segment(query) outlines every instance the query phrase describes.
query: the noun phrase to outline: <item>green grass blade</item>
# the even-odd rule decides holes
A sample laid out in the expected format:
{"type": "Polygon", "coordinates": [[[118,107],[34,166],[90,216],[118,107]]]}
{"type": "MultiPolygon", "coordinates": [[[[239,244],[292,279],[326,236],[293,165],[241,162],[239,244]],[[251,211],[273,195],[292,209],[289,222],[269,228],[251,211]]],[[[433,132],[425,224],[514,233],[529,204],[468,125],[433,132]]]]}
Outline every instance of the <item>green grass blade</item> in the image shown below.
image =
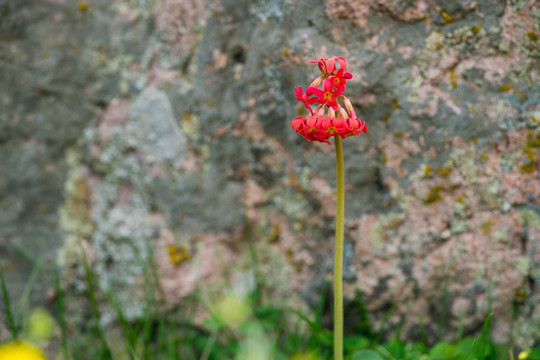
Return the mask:
{"type": "Polygon", "coordinates": [[[396,309],[398,304],[398,302],[394,302],[394,303],[390,309],[388,310],[384,316],[376,336],[375,341],[376,344],[379,344],[385,327],[388,320],[392,314],[396,309]]]}
{"type": "Polygon", "coordinates": [[[97,303],[93,284],[94,282],[93,277],[84,248],[82,244],[82,241],[78,238],[80,249],[81,249],[83,265],[87,282],[89,299],[90,299],[91,308],[95,323],[95,330],[98,337],[102,346],[100,356],[100,360],[107,360],[112,359],[112,354],[107,344],[103,330],[100,325],[100,320],[99,311],[97,303]]]}
{"type": "Polygon", "coordinates": [[[484,322],[481,335],[480,340],[485,341],[491,341],[491,320],[493,316],[493,313],[489,313],[484,322]]]}
{"type": "MultiPolygon", "coordinates": [[[[158,324],[156,325],[158,326],[157,331],[158,334],[157,339],[157,352],[160,357],[164,354],[166,353],[167,347],[167,334],[165,321],[163,317],[159,316],[157,320],[158,324]]],[[[171,359],[167,355],[166,359],[171,359]]]]}
{"type": "Polygon", "coordinates": [[[420,329],[421,337],[421,341],[423,345],[427,347],[428,346],[427,333],[425,324],[422,316],[419,316],[419,321],[418,319],[420,329]]]}
{"type": "Polygon", "coordinates": [[[368,315],[368,311],[362,299],[361,292],[357,289],[355,293],[355,298],[357,299],[357,303],[360,314],[360,322],[359,327],[362,332],[365,332],[365,335],[370,339],[374,339],[375,336],[372,325],[369,319],[368,315]]]}
{"type": "Polygon", "coordinates": [[[322,326],[322,317],[326,303],[327,302],[330,285],[330,281],[325,281],[323,285],[323,287],[321,293],[322,294],[320,299],[315,310],[315,322],[320,325],[322,326]]]}
{"type": "MultiPolygon", "coordinates": [[[[154,255],[153,250],[150,244],[146,242],[146,249],[148,253],[148,265],[145,265],[150,268],[150,273],[151,273],[155,289],[156,289],[160,296],[160,300],[166,305],[166,297],[161,283],[160,278],[157,273],[157,267],[154,260],[154,255]]],[[[139,260],[144,267],[145,267],[144,261],[139,256],[139,260]]]]}
{"type": "Polygon", "coordinates": [[[14,244],[13,247],[29,260],[33,263],[33,268],[28,281],[25,286],[23,292],[17,305],[15,310],[16,314],[15,318],[22,318],[23,314],[28,313],[29,307],[29,302],[30,295],[39,274],[43,265],[43,261],[35,256],[29,251],[22,246],[18,244],[14,244]]]}
{"type": "Polygon", "coordinates": [[[439,341],[442,341],[444,336],[446,319],[447,299],[449,291],[450,273],[450,264],[448,264],[445,277],[443,286],[443,290],[441,302],[441,309],[439,319],[439,333],[438,335],[439,341]]]}
{"type": "Polygon", "coordinates": [[[120,305],[117,299],[112,291],[108,291],[107,296],[116,313],[119,324],[123,334],[127,350],[132,360],[138,360],[139,358],[137,355],[135,350],[136,346],[136,342],[137,338],[136,331],[126,322],[124,314],[120,305]]]}
{"type": "Polygon", "coordinates": [[[5,282],[3,274],[3,270],[0,266],[0,283],[3,295],[3,299],[6,311],[6,315],[9,326],[11,331],[12,339],[14,340],[18,338],[17,324],[12,312],[11,307],[9,296],[5,282]]]}
{"type": "Polygon", "coordinates": [[[64,303],[63,292],[60,283],[60,277],[58,267],[54,265],[54,272],[56,292],[58,306],[58,310],[59,322],[61,333],[61,338],[62,358],[65,360],[69,360],[69,354],[67,340],[67,335],[65,318],[64,313],[64,303]]]}
{"type": "Polygon", "coordinates": [[[34,265],[32,272],[28,281],[24,288],[24,289],[16,309],[17,314],[18,318],[22,318],[23,314],[28,314],[30,305],[30,300],[29,300],[32,289],[33,288],[43,264],[41,260],[37,260],[37,261],[34,265]]]}

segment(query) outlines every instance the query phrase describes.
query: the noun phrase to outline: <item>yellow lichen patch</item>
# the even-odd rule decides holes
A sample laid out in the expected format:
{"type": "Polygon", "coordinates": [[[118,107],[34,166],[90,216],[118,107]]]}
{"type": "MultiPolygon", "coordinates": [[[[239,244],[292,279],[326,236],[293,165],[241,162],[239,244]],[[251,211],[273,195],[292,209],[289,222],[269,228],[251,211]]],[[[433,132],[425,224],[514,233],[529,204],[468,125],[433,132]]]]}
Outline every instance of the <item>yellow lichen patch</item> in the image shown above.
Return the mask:
{"type": "Polygon", "coordinates": [[[485,152],[481,154],[480,157],[482,160],[487,161],[489,157],[487,153],[485,152]]]}
{"type": "Polygon", "coordinates": [[[283,57],[288,58],[290,55],[290,50],[287,48],[285,48],[284,50],[283,48],[282,55],[283,53],[283,57]]]}
{"type": "Polygon", "coordinates": [[[189,251],[185,246],[179,245],[167,245],[167,252],[170,260],[173,265],[177,266],[184,262],[189,260],[191,257],[189,251]]]}
{"type": "Polygon", "coordinates": [[[392,109],[395,110],[399,109],[400,107],[399,101],[397,97],[395,97],[392,102],[392,109]]]}
{"type": "Polygon", "coordinates": [[[483,234],[486,235],[490,234],[492,232],[493,222],[490,220],[488,220],[486,221],[480,225],[480,229],[483,234]]]}
{"type": "Polygon", "coordinates": [[[524,151],[525,155],[521,166],[520,167],[523,172],[531,174],[535,171],[535,154],[532,150],[528,149],[524,151]]]}
{"type": "Polygon", "coordinates": [[[70,231],[75,232],[84,238],[91,236],[95,226],[89,215],[92,197],[91,190],[82,172],[74,170],[69,175],[66,187],[67,198],[60,212],[60,220],[63,228],[70,231]]]}
{"type": "Polygon", "coordinates": [[[0,271],[4,271],[5,272],[13,270],[15,266],[15,262],[11,261],[7,261],[9,262],[5,263],[1,266],[0,267],[0,271]]]}
{"type": "Polygon", "coordinates": [[[188,112],[181,118],[180,123],[181,128],[184,134],[189,138],[194,141],[198,139],[200,132],[200,123],[199,119],[194,113],[188,112]]]}
{"type": "Polygon", "coordinates": [[[480,24],[471,28],[471,31],[475,34],[479,33],[482,28],[482,24],[480,24]]]}
{"type": "Polygon", "coordinates": [[[510,84],[504,84],[500,86],[499,87],[499,91],[504,92],[514,92],[514,87],[510,84]]]}
{"type": "Polygon", "coordinates": [[[401,131],[397,131],[393,134],[397,137],[403,137],[403,132],[401,131]]]}
{"type": "Polygon", "coordinates": [[[524,156],[522,160],[522,163],[520,167],[523,172],[528,173],[533,173],[535,170],[535,164],[537,156],[536,151],[538,149],[540,149],[540,133],[536,133],[532,130],[528,130],[526,134],[526,141],[523,147],[523,152],[524,156]]]}
{"type": "Polygon", "coordinates": [[[540,133],[536,134],[533,130],[528,130],[526,136],[527,142],[526,140],[525,147],[526,149],[530,149],[532,148],[536,149],[540,148],[540,133]]]}
{"type": "Polygon", "coordinates": [[[431,165],[425,165],[424,168],[424,177],[427,178],[432,176],[433,174],[433,169],[431,165]]]}
{"type": "Polygon", "coordinates": [[[444,24],[447,25],[453,22],[454,20],[453,18],[447,10],[443,9],[439,12],[439,14],[443,20],[444,24]]]}
{"type": "Polygon", "coordinates": [[[454,67],[450,69],[450,82],[452,86],[452,87],[456,88],[458,87],[458,83],[457,82],[458,76],[457,76],[455,71],[455,67],[454,67]]]}
{"type": "Polygon", "coordinates": [[[520,91],[519,94],[520,103],[521,101],[522,103],[525,99],[525,95],[524,91],[520,91]]]}
{"type": "Polygon", "coordinates": [[[524,226],[534,227],[540,230],[540,216],[536,214],[537,213],[533,210],[529,209],[524,209],[520,210],[520,216],[524,226]]]}
{"type": "Polygon", "coordinates": [[[475,136],[474,138],[471,139],[471,141],[473,144],[477,144],[478,140],[475,136]]]}
{"type": "Polygon", "coordinates": [[[88,10],[89,6],[88,2],[86,1],[80,1],[79,4],[79,10],[82,12],[86,12],[88,10]]]}
{"type": "Polygon", "coordinates": [[[536,41],[538,40],[538,36],[534,31],[533,33],[532,31],[527,33],[527,37],[532,41],[536,41]]]}
{"type": "Polygon", "coordinates": [[[464,193],[460,195],[456,201],[457,203],[464,204],[468,197],[466,193],[464,193]]]}
{"type": "Polygon", "coordinates": [[[386,164],[388,160],[387,155],[383,152],[385,151],[382,151],[380,157],[380,161],[382,164],[386,164]]]}
{"type": "Polygon", "coordinates": [[[383,247],[385,242],[389,240],[389,235],[387,234],[387,230],[397,229],[406,219],[406,214],[402,213],[391,213],[386,215],[382,215],[377,223],[371,227],[370,232],[370,240],[373,245],[379,248],[383,247]]]}
{"type": "Polygon", "coordinates": [[[279,241],[281,234],[281,228],[279,224],[275,223],[272,226],[272,230],[271,232],[266,239],[268,243],[275,243],[279,241]]]}
{"type": "Polygon", "coordinates": [[[438,175],[442,177],[446,177],[451,173],[452,169],[452,167],[450,166],[447,166],[439,168],[436,171],[438,175]]]}
{"type": "Polygon", "coordinates": [[[442,199],[440,192],[442,190],[442,186],[438,185],[435,185],[429,189],[429,191],[424,199],[424,203],[427,204],[431,204],[438,201],[442,199]]]}
{"type": "Polygon", "coordinates": [[[476,112],[476,108],[473,106],[472,105],[469,109],[472,114],[475,114],[476,112]]]}
{"type": "Polygon", "coordinates": [[[514,300],[518,302],[519,303],[523,303],[528,298],[529,294],[529,292],[522,287],[520,287],[515,291],[514,296],[514,300]]]}

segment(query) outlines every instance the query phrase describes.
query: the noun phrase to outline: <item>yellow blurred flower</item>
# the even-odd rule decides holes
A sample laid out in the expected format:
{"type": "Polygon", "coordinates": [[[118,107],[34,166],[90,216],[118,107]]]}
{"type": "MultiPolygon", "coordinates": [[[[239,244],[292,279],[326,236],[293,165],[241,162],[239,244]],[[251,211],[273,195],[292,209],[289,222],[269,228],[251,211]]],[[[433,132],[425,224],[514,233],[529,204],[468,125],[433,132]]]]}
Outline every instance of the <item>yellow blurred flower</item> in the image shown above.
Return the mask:
{"type": "Polygon", "coordinates": [[[521,360],[526,360],[529,356],[530,351],[521,351],[518,355],[518,359],[521,360]]]}
{"type": "Polygon", "coordinates": [[[251,308],[249,304],[246,300],[239,297],[233,294],[228,294],[219,301],[215,306],[215,312],[219,320],[225,324],[233,328],[237,327],[243,323],[248,320],[251,314],[251,308]]]}
{"type": "Polygon", "coordinates": [[[0,345],[0,360],[46,360],[46,357],[42,354],[40,350],[29,344],[20,341],[16,341],[6,344],[0,345]]]}
{"type": "Polygon", "coordinates": [[[32,311],[27,321],[27,335],[31,341],[46,341],[50,340],[54,333],[55,326],[55,322],[51,315],[44,309],[39,308],[32,311]]]}

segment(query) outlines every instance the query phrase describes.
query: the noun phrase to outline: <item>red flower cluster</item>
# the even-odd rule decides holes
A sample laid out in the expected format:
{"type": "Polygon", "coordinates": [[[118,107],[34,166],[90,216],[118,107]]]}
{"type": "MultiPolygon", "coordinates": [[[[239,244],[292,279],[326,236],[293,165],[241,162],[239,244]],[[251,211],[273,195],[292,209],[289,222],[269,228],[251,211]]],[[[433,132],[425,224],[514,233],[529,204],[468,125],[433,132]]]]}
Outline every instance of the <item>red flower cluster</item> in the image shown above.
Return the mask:
{"type": "Polygon", "coordinates": [[[345,71],[347,65],[343,57],[334,57],[311,61],[311,63],[317,63],[322,74],[314,80],[304,93],[301,87],[295,88],[296,98],[303,103],[310,113],[307,117],[297,117],[292,121],[291,126],[295,131],[303,136],[306,140],[330,143],[327,138],[337,135],[343,138],[358,135],[362,132],[367,133],[366,123],[357,118],[350,100],[342,94],[348,79],[352,79],[352,74],[345,71]],[[343,98],[345,109],[338,103],[338,98],[343,98]],[[312,106],[317,103],[317,108],[313,111],[312,106]],[[322,89],[318,88],[322,83],[322,89]]]}

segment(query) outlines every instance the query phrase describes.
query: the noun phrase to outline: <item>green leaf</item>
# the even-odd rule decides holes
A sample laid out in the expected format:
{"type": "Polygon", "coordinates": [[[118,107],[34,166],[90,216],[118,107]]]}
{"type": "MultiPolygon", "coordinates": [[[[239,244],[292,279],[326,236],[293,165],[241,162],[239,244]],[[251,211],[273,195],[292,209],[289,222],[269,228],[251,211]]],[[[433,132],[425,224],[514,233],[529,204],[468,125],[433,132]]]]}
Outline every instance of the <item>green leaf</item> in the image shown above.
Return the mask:
{"type": "Polygon", "coordinates": [[[358,350],[367,348],[369,345],[369,341],[366,337],[360,336],[357,336],[353,337],[348,337],[344,339],[344,348],[346,353],[351,353],[358,350]]]}
{"type": "Polygon", "coordinates": [[[209,329],[215,331],[216,331],[222,328],[223,326],[223,324],[215,318],[211,317],[209,318],[205,318],[203,321],[204,325],[209,329]]]}
{"type": "Polygon", "coordinates": [[[540,360],[540,347],[538,347],[530,350],[529,356],[527,360],[540,360]]]}
{"type": "Polygon", "coordinates": [[[439,342],[430,350],[429,354],[430,358],[433,358],[434,360],[445,359],[453,359],[454,354],[456,349],[456,346],[448,343],[443,342],[439,342]]]}
{"type": "Polygon", "coordinates": [[[494,359],[501,360],[511,360],[509,349],[506,346],[498,344],[494,344],[493,347],[494,359]]]}
{"type": "Polygon", "coordinates": [[[383,345],[384,348],[391,354],[393,358],[400,359],[404,357],[405,352],[404,345],[400,340],[396,339],[395,339],[383,345]]]}
{"type": "Polygon", "coordinates": [[[363,350],[358,351],[353,354],[351,360],[386,360],[380,354],[372,350],[367,349],[363,349],[363,350]]]}
{"type": "Polygon", "coordinates": [[[468,355],[472,357],[483,359],[489,357],[492,351],[492,346],[487,343],[481,339],[480,340],[470,337],[468,337],[461,340],[458,345],[458,350],[459,354],[468,355]]]}

